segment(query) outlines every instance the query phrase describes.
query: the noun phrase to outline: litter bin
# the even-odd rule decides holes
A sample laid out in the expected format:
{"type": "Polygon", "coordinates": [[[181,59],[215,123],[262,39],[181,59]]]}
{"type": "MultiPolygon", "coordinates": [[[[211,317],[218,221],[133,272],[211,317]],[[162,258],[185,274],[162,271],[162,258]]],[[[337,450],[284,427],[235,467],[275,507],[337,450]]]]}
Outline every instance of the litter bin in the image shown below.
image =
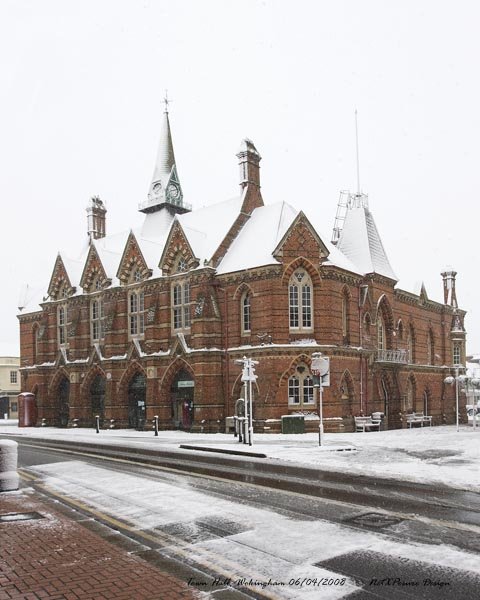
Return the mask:
{"type": "Polygon", "coordinates": [[[286,415],[281,417],[282,434],[290,434],[305,433],[305,423],[303,415],[286,415]]]}

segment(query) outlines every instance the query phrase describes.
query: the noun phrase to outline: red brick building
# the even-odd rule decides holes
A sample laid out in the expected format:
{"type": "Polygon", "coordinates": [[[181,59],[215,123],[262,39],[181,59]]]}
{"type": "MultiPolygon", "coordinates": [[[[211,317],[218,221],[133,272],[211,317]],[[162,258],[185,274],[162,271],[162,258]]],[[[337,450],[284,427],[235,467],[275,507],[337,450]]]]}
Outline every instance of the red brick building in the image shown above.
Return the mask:
{"type": "Polygon", "coordinates": [[[457,307],[454,271],[443,273],[444,303],[430,301],[423,285],[418,294],[396,288],[397,280],[384,250],[365,194],[346,194],[335,223],[334,243],[323,241],[305,214],[285,203],[264,205],[260,185],[260,156],[252,142],[245,139],[238,154],[240,169],[240,195],[220,204],[192,211],[185,203],[175,161],[167,111],[148,200],[138,207],[146,215],[141,228],[116,235],[106,235],[106,209],[100,198],[92,198],[87,209],[90,244],[80,261],[59,254],[41,303],[23,306],[20,314],[22,390],[35,393],[39,417],[49,425],[69,426],[75,418],[80,426],[92,426],[97,414],[103,424],[113,418],[117,426],[142,428],[157,414],[161,428],[224,430],[226,417],[233,414],[235,402],[242,392],[241,370],[233,361],[246,355],[258,360],[254,407],[255,430],[278,431],[281,416],[296,413],[318,415],[318,406],[310,369],[312,353],[320,351],[331,358],[330,386],[324,390],[324,416],[328,430],[351,429],[354,415],[384,412],[388,428],[403,426],[405,413],[420,410],[432,415],[435,425],[455,421],[454,391],[443,383],[453,366],[465,363],[464,312],[457,307]]]}

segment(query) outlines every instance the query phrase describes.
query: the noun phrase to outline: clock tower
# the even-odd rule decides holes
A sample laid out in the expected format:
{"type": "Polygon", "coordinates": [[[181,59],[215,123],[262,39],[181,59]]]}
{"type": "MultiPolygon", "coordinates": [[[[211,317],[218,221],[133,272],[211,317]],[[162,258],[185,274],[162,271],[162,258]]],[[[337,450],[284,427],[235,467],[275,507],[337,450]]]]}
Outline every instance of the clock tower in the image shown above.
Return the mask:
{"type": "Polygon", "coordinates": [[[169,100],[165,98],[165,107],[162,127],[156,162],[153,175],[148,194],[148,199],[139,205],[139,210],[144,213],[154,213],[166,207],[170,213],[182,214],[190,211],[190,207],[183,202],[183,194],[177,171],[170,127],[168,108],[169,100]]]}

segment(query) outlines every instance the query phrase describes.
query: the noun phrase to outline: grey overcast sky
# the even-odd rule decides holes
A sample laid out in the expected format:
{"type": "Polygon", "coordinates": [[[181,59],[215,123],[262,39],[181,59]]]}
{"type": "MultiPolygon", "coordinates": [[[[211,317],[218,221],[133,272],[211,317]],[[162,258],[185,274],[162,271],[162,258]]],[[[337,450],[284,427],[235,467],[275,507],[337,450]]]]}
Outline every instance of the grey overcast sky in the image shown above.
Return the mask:
{"type": "Polygon", "coordinates": [[[480,161],[479,5],[476,1],[416,0],[286,0],[168,0],[0,0],[0,155],[1,243],[0,350],[18,351],[17,298],[22,283],[48,283],[58,249],[75,258],[86,239],[86,201],[96,193],[108,204],[107,232],[126,230],[142,221],[136,207],[146,196],[153,170],[166,87],[171,98],[170,114],[178,169],[186,200],[198,208],[237,195],[238,181],[236,152],[242,138],[251,137],[262,156],[262,189],[266,204],[285,200],[306,213],[329,241],[340,190],[356,187],[354,110],[359,112],[361,187],[366,194],[389,258],[404,290],[423,280],[430,298],[442,301],[441,269],[450,264],[457,270],[457,294],[461,308],[467,309],[468,352],[480,352],[480,324],[478,296],[478,177],[480,161]]]}

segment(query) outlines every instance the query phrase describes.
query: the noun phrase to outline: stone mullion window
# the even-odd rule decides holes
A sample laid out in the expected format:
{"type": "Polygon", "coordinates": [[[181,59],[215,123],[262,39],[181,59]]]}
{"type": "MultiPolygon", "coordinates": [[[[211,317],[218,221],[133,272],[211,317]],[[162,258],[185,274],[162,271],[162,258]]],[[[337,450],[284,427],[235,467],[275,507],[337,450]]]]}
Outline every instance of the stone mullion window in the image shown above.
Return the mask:
{"type": "Polygon", "coordinates": [[[251,329],[251,299],[250,295],[247,291],[242,297],[241,305],[242,325],[242,333],[250,333],[251,329]]]}
{"type": "Polygon", "coordinates": [[[300,404],[300,383],[298,377],[293,376],[288,379],[288,394],[289,404],[298,405],[300,404]]]}
{"type": "Polygon", "coordinates": [[[177,331],[182,330],[189,330],[191,325],[191,307],[190,286],[188,282],[178,282],[173,285],[172,292],[172,323],[173,329],[177,331]]]}
{"type": "Polygon", "coordinates": [[[131,337],[144,336],[145,326],[145,316],[144,293],[143,291],[138,291],[136,292],[130,292],[129,299],[129,331],[131,337]]]}
{"type": "Polygon", "coordinates": [[[67,304],[62,304],[58,306],[57,312],[58,334],[58,341],[60,346],[65,346],[67,342],[67,304]]]}
{"type": "Polygon", "coordinates": [[[105,319],[104,306],[103,299],[97,298],[92,300],[91,307],[91,324],[92,342],[98,342],[103,340],[105,336],[105,319]]]}
{"type": "Polygon", "coordinates": [[[313,318],[312,314],[313,298],[313,291],[311,279],[306,271],[299,269],[292,274],[289,284],[289,322],[290,330],[297,330],[300,332],[306,330],[311,331],[313,328],[313,318]]]}
{"type": "Polygon", "coordinates": [[[310,407],[314,406],[315,402],[313,378],[306,365],[304,363],[297,366],[295,374],[290,377],[288,381],[288,403],[290,406],[303,407],[310,407]]]}
{"type": "Polygon", "coordinates": [[[299,309],[298,288],[296,285],[291,285],[289,294],[290,296],[290,328],[299,328],[299,309]]]}

